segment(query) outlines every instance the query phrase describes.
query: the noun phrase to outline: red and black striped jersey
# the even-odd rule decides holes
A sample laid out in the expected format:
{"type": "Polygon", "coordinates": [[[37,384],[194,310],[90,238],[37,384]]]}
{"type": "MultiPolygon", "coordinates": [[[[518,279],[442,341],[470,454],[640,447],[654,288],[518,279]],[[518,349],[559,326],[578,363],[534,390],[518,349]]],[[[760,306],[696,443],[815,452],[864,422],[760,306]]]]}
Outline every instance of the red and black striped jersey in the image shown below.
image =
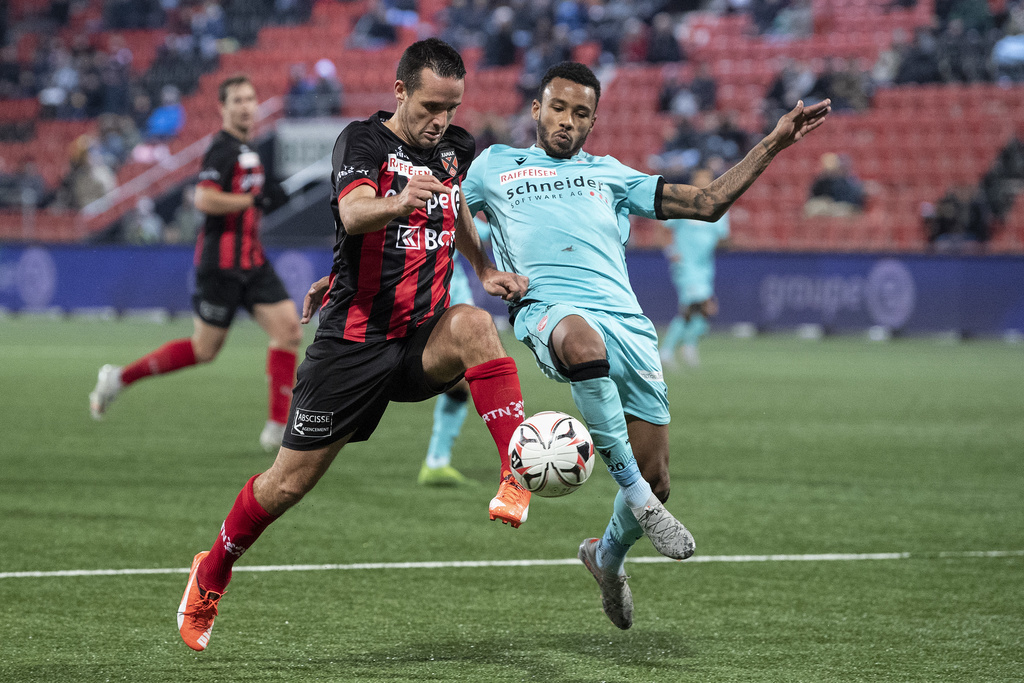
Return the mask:
{"type": "Polygon", "coordinates": [[[337,226],[331,286],[320,311],[319,336],[358,341],[378,341],[409,336],[420,324],[448,308],[455,230],[461,199],[461,182],[475,154],[475,141],[465,129],[450,125],[436,146],[429,150],[411,147],[383,124],[393,115],[382,111],[366,120],[351,123],[343,130],[334,146],[331,205],[337,226]],[[360,235],[347,235],[338,211],[338,200],[360,185],[372,186],[379,198],[399,194],[413,175],[431,173],[451,191],[446,195],[434,195],[425,208],[391,221],[384,229],[360,235]]]}
{"type": "MultiPolygon", "coordinates": [[[[258,236],[260,214],[257,208],[251,207],[243,211],[219,216],[207,215],[197,240],[194,261],[199,271],[221,269],[251,270],[262,266],[267,260],[258,236]]],[[[264,183],[264,169],[258,153],[244,142],[221,129],[215,136],[203,159],[199,179],[199,185],[230,193],[249,193],[255,195],[261,191],[264,183]]]]}

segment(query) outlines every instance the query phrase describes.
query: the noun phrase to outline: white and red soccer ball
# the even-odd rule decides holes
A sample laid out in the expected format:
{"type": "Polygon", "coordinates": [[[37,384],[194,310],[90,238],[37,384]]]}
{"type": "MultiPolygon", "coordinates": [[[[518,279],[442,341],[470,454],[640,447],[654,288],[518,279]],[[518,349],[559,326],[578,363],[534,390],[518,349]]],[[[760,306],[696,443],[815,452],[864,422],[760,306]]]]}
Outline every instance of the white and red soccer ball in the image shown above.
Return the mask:
{"type": "Polygon", "coordinates": [[[593,470],[595,457],[593,441],[585,426],[577,419],[561,412],[545,411],[528,418],[517,427],[509,444],[509,453],[513,474],[520,484],[532,493],[544,497],[556,497],[569,494],[581,486],[589,477],[593,470]]]}

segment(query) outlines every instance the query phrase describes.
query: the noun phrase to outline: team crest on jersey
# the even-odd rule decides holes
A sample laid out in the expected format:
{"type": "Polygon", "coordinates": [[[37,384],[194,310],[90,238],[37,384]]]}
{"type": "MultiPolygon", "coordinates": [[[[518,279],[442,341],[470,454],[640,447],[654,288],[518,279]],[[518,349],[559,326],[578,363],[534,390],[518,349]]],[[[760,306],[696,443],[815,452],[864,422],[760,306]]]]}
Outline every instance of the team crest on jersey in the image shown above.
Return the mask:
{"type": "Polygon", "coordinates": [[[441,152],[440,156],[442,165],[444,169],[450,176],[455,177],[458,172],[458,161],[454,150],[446,150],[441,152]]]}

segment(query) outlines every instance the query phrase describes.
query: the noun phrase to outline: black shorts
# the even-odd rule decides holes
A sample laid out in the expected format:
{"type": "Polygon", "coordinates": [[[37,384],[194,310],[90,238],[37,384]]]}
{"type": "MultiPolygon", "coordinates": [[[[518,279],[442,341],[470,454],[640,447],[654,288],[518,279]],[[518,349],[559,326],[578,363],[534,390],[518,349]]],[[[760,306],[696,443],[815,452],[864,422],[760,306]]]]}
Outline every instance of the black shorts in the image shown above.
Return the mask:
{"type": "Polygon", "coordinates": [[[282,282],[270,264],[266,262],[263,266],[249,271],[237,270],[217,270],[197,272],[195,293],[192,298],[193,309],[196,315],[205,322],[216,327],[226,328],[230,326],[237,309],[242,305],[251,315],[256,304],[273,304],[290,298],[282,282]]]}
{"type": "Polygon", "coordinates": [[[294,450],[305,451],[323,448],[352,433],[351,442],[365,441],[373,433],[390,402],[418,402],[443,393],[454,386],[462,379],[462,374],[442,386],[433,386],[424,375],[422,355],[428,339],[440,316],[434,316],[422,325],[409,337],[378,342],[355,342],[331,338],[318,338],[306,349],[306,356],[298,369],[283,446],[294,450]]]}

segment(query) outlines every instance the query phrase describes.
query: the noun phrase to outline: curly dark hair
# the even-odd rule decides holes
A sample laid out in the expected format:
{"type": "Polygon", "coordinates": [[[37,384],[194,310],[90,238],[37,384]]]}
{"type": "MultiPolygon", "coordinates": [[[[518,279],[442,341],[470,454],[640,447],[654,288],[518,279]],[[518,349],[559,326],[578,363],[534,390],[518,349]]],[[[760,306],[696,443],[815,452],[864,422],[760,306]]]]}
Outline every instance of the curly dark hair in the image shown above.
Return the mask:
{"type": "Polygon", "coordinates": [[[595,108],[602,92],[600,82],[590,68],[583,64],[577,62],[565,61],[553,66],[547,70],[541,81],[537,95],[538,101],[542,101],[544,90],[551,81],[556,78],[562,78],[593,89],[595,93],[595,108]]]}
{"type": "Polygon", "coordinates": [[[396,79],[404,82],[408,92],[412,93],[420,87],[422,69],[427,66],[437,77],[463,79],[466,74],[466,69],[459,53],[447,43],[437,38],[429,38],[412,44],[404,51],[397,68],[396,79]]]}

